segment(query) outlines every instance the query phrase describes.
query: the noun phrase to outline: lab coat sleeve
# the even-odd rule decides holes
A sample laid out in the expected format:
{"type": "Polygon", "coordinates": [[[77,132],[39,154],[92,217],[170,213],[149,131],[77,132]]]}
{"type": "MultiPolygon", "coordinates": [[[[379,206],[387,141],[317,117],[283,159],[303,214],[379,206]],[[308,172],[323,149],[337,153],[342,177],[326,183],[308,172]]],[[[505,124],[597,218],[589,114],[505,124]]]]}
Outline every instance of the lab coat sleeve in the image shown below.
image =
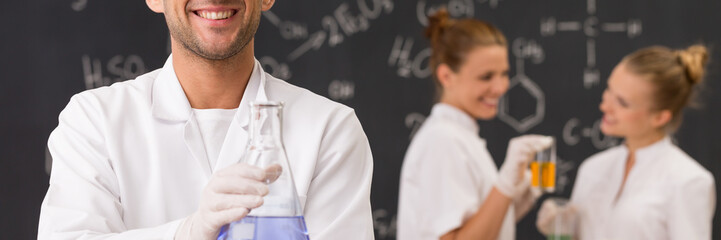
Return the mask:
{"type": "MultiPolygon", "coordinates": [[[[464,222],[475,213],[482,203],[481,196],[477,196],[479,186],[474,185],[476,176],[470,171],[469,158],[459,146],[463,146],[457,140],[444,134],[438,134],[433,141],[427,141],[414,149],[418,151],[412,156],[421,157],[414,176],[420,177],[410,181],[416,182],[411,187],[418,188],[414,191],[419,195],[413,195],[418,199],[411,199],[415,202],[416,222],[415,231],[419,232],[423,239],[436,239],[462,226],[464,222]]],[[[422,137],[430,137],[426,135],[422,137]]]]}
{"type": "Polygon", "coordinates": [[[151,228],[126,230],[123,220],[123,209],[119,186],[105,144],[105,129],[113,126],[107,126],[100,105],[92,95],[81,93],[73,97],[59,116],[59,125],[49,136],[48,147],[53,159],[49,187],[41,207],[38,234],[38,239],[172,239],[180,221],[175,221],[151,228]]]}
{"type": "Polygon", "coordinates": [[[713,177],[709,174],[704,174],[686,181],[682,184],[675,186],[674,192],[670,202],[668,221],[668,228],[670,239],[676,240],[689,239],[711,239],[712,235],[712,222],[715,210],[716,201],[715,186],[713,177]]]}
{"type": "Polygon", "coordinates": [[[326,127],[319,150],[314,177],[309,186],[304,213],[309,230],[310,238],[314,240],[359,239],[374,239],[370,200],[370,191],[373,167],[373,161],[368,141],[359,121],[351,109],[344,109],[345,111],[338,113],[340,117],[332,119],[326,127]]]}

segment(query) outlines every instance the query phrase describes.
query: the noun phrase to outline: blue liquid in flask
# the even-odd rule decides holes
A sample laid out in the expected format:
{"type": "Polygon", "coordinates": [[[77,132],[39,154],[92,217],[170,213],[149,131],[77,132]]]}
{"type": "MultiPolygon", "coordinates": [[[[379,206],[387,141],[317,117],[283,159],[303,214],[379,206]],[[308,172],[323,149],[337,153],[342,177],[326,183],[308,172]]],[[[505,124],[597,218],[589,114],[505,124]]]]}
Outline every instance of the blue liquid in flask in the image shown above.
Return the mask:
{"type": "Polygon", "coordinates": [[[274,170],[275,176],[266,180],[269,189],[268,194],[263,197],[264,201],[263,205],[252,210],[253,215],[249,215],[240,220],[222,227],[218,236],[217,240],[309,240],[308,233],[289,164],[281,139],[282,113],[282,103],[269,101],[270,102],[250,102],[250,112],[249,137],[245,152],[240,161],[257,167],[274,170]]]}
{"type": "Polygon", "coordinates": [[[309,240],[307,229],[303,216],[282,217],[268,216],[259,217],[255,216],[247,216],[242,219],[225,226],[221,230],[217,240],[309,240]],[[233,232],[229,232],[230,225],[233,225],[233,232]]]}

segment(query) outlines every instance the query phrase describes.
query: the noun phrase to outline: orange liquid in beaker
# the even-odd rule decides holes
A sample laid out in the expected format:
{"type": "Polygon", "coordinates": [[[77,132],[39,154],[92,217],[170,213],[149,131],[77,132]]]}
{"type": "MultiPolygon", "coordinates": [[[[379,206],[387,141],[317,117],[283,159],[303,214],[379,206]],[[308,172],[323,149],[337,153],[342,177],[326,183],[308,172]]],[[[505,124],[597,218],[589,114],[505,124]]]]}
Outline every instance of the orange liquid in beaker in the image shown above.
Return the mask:
{"type": "Polygon", "coordinates": [[[556,168],[555,163],[551,162],[543,162],[540,167],[541,177],[541,186],[545,189],[551,189],[555,188],[555,174],[556,168]]]}

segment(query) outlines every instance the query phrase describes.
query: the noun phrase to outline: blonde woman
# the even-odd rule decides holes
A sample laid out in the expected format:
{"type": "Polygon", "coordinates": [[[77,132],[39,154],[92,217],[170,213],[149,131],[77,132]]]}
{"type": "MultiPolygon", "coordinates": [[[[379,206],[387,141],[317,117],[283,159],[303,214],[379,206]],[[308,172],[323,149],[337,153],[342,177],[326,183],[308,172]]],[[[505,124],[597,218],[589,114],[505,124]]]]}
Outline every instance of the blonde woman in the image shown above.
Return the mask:
{"type": "MultiPolygon", "coordinates": [[[[671,239],[675,240],[696,239],[711,239],[712,223],[715,206],[715,188],[713,175],[674,144],[668,136],[681,124],[682,110],[687,104],[695,86],[702,81],[708,56],[707,49],[699,44],[683,50],[675,50],[658,46],[641,49],[627,56],[616,66],[608,80],[608,88],[604,91],[600,109],[603,113],[601,130],[604,134],[625,138],[624,144],[593,155],[581,164],[570,202],[576,211],[578,219],[577,239],[587,240],[606,239],[671,239]]],[[[556,213],[554,204],[549,201],[543,203],[537,222],[540,232],[549,233],[552,220],[556,213]]]]}

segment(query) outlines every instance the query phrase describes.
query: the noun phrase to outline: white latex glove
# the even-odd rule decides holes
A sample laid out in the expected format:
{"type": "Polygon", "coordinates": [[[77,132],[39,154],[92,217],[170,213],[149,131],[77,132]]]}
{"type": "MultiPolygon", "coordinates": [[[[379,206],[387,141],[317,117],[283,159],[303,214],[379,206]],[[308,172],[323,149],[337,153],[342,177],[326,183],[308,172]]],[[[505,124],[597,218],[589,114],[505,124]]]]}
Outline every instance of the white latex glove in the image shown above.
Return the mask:
{"type": "Polygon", "coordinates": [[[559,214],[567,218],[571,217],[576,214],[576,207],[569,203],[563,212],[558,208],[560,208],[553,199],[546,199],[542,204],[537,216],[536,226],[539,231],[540,232],[545,235],[549,235],[553,229],[554,225],[554,221],[559,214]]]}
{"type": "Polygon", "coordinates": [[[263,205],[263,196],[267,195],[269,191],[267,184],[276,180],[281,170],[280,165],[273,165],[265,169],[242,163],[237,163],[215,173],[203,190],[198,208],[194,213],[188,216],[176,232],[175,240],[205,240],[216,239],[221,227],[234,221],[238,221],[244,217],[253,209],[263,205]]]}
{"type": "Polygon", "coordinates": [[[510,140],[505,160],[500,169],[498,178],[495,185],[500,192],[510,198],[515,199],[524,193],[521,186],[518,184],[525,184],[524,173],[530,161],[534,158],[534,154],[539,151],[550,147],[553,142],[552,138],[548,136],[534,135],[524,135],[510,140]]]}
{"type": "Polygon", "coordinates": [[[521,193],[519,196],[513,199],[516,221],[520,221],[534,206],[539,197],[542,195],[542,191],[539,189],[535,189],[531,187],[531,179],[532,175],[530,170],[524,170],[524,177],[521,181],[521,183],[517,185],[516,190],[517,192],[521,193]]]}

